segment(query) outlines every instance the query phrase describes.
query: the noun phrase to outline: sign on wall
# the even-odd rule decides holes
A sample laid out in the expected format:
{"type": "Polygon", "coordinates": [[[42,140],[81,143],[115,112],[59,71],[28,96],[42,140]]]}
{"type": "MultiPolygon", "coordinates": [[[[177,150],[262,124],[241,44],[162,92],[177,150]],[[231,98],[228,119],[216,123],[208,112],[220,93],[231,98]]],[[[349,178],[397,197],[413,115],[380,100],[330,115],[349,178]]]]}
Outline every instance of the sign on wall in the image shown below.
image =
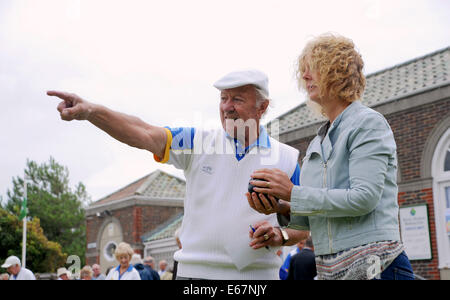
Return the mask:
{"type": "Polygon", "coordinates": [[[430,239],[429,226],[427,208],[426,203],[421,205],[409,206],[400,208],[400,224],[402,239],[405,249],[406,254],[410,260],[423,260],[432,258],[430,239]]]}

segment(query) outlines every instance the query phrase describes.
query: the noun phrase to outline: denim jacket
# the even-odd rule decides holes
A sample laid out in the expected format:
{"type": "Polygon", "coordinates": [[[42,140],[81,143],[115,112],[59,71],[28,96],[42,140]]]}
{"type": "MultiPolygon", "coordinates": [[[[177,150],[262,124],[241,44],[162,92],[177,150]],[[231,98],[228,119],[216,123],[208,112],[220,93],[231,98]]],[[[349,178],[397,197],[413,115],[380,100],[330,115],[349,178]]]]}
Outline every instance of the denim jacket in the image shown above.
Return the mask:
{"type": "Polygon", "coordinates": [[[398,190],[396,181],[397,173],[397,164],[396,145],[392,131],[384,116],[357,101],[350,104],[333,122],[325,136],[326,124],[321,127],[318,134],[310,143],[303,161],[299,186],[294,187],[291,194],[291,220],[288,227],[303,230],[310,230],[314,245],[316,255],[325,255],[373,242],[387,240],[400,241],[397,198],[398,190]],[[325,135],[322,140],[320,133],[325,135]]]}

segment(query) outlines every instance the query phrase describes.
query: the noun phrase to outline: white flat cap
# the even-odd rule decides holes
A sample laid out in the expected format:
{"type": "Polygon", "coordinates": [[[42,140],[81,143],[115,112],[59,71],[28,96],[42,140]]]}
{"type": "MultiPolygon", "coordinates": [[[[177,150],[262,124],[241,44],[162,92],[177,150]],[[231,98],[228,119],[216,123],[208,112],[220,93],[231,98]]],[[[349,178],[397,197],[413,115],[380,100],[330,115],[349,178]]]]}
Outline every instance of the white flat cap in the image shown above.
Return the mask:
{"type": "Polygon", "coordinates": [[[62,268],[58,268],[57,271],[57,277],[61,277],[60,276],[65,274],[68,275],[69,271],[64,267],[60,267],[62,268]]]}
{"type": "Polygon", "coordinates": [[[4,268],[9,268],[11,266],[18,265],[20,266],[21,264],[20,259],[18,257],[14,256],[11,256],[7,258],[5,262],[1,267],[4,268]]]}
{"type": "Polygon", "coordinates": [[[214,87],[220,90],[230,89],[247,85],[253,85],[257,87],[263,91],[267,96],[269,95],[268,82],[268,76],[261,71],[254,69],[247,69],[245,70],[235,71],[227,74],[220,79],[214,83],[214,87]]]}

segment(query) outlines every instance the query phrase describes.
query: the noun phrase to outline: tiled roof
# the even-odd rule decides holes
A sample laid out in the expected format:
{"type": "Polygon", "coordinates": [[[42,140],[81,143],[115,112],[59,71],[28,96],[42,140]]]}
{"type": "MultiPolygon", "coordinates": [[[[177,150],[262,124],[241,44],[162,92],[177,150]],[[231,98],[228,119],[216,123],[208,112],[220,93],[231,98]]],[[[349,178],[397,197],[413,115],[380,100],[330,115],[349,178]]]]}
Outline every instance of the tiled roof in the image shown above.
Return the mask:
{"type": "Polygon", "coordinates": [[[184,180],[159,170],[157,170],[145,176],[109,195],[91,204],[91,207],[102,204],[114,202],[134,195],[139,196],[143,196],[154,199],[184,199],[185,195],[185,188],[186,184],[184,180]]]}
{"type": "Polygon", "coordinates": [[[181,225],[183,218],[183,214],[180,214],[168,220],[168,221],[164,223],[154,230],[142,237],[144,243],[145,242],[149,242],[162,239],[174,237],[175,232],[181,225]]]}
{"type": "MultiPolygon", "coordinates": [[[[416,94],[450,84],[450,47],[448,47],[429,54],[368,75],[366,77],[366,87],[361,100],[365,105],[371,107],[416,94]]],[[[279,121],[279,134],[285,133],[320,122],[325,121],[325,118],[314,115],[306,105],[302,103],[277,118],[279,121]]],[[[269,133],[271,128],[270,122],[266,124],[269,133]]]]}

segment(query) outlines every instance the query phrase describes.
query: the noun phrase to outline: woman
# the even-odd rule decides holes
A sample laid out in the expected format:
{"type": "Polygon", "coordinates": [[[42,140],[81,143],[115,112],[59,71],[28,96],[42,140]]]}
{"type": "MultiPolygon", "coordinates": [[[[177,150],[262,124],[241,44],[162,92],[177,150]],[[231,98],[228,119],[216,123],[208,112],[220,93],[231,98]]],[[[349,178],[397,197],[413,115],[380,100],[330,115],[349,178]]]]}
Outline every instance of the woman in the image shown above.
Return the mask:
{"type": "MultiPolygon", "coordinates": [[[[299,186],[293,186],[284,173],[278,170],[262,169],[253,173],[252,178],[265,180],[252,182],[264,205],[259,202],[256,193],[247,196],[250,206],[262,213],[269,213],[270,208],[279,213],[291,212],[289,227],[304,230],[311,230],[315,250],[318,279],[371,279],[375,277],[383,279],[414,279],[412,269],[401,244],[399,231],[396,176],[397,172],[396,145],[390,126],[381,114],[365,106],[359,101],[365,86],[365,78],[362,72],[363,62],[352,41],[344,37],[327,34],[318,37],[308,43],[298,59],[297,77],[300,87],[306,90],[309,99],[329,121],[319,129],[317,136],[311,142],[303,160],[299,186]],[[274,197],[288,201],[277,202],[274,197]],[[268,193],[268,199],[261,193],[268,193]]],[[[263,223],[266,239],[261,238],[262,230],[258,236],[253,236],[252,246],[256,248],[279,243],[281,232],[263,223]]]]}
{"type": "Polygon", "coordinates": [[[119,266],[111,270],[108,274],[105,280],[141,280],[140,276],[138,272],[130,263],[131,258],[134,253],[130,245],[126,243],[122,242],[118,246],[115,251],[115,258],[120,262],[119,266]]]}
{"type": "Polygon", "coordinates": [[[92,280],[93,275],[93,271],[91,267],[88,265],[87,265],[83,267],[80,272],[80,279],[83,280],[92,280]]]}

